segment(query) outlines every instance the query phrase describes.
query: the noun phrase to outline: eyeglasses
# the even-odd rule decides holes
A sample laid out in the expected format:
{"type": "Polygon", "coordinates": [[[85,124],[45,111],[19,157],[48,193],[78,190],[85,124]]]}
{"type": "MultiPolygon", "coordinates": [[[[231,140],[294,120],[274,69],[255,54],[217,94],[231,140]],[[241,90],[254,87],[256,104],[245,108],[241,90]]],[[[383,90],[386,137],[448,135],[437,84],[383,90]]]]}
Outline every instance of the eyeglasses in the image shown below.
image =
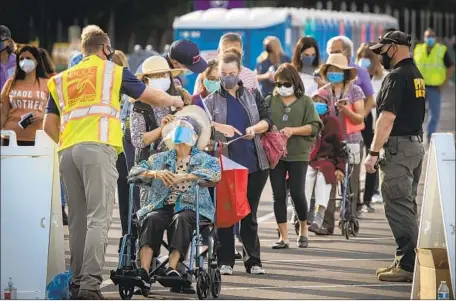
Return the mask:
{"type": "Polygon", "coordinates": [[[290,107],[286,107],[285,109],[284,107],[284,114],[282,118],[283,123],[284,122],[287,122],[289,118],[288,114],[291,112],[291,108],[290,107]]]}
{"type": "Polygon", "coordinates": [[[281,88],[283,86],[287,88],[293,87],[292,86],[292,84],[290,83],[284,83],[276,82],[275,85],[279,88],[281,88]]]}

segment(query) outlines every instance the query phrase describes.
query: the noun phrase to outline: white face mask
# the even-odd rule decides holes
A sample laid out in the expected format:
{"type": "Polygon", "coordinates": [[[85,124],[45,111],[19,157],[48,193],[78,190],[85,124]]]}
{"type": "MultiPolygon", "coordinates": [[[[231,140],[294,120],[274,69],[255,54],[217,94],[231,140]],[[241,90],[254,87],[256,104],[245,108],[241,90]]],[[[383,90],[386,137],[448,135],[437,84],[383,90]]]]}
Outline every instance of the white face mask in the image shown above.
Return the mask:
{"type": "Polygon", "coordinates": [[[170,78],[148,78],[148,85],[149,87],[163,91],[167,92],[171,85],[171,81],[170,78]]]}
{"type": "Polygon", "coordinates": [[[277,88],[278,95],[279,94],[281,96],[286,97],[290,96],[294,94],[294,87],[292,86],[288,88],[284,86],[277,88]]]}
{"type": "Polygon", "coordinates": [[[20,61],[19,65],[22,70],[26,73],[30,73],[32,71],[36,68],[36,65],[34,61],[30,59],[24,59],[20,61]]]}

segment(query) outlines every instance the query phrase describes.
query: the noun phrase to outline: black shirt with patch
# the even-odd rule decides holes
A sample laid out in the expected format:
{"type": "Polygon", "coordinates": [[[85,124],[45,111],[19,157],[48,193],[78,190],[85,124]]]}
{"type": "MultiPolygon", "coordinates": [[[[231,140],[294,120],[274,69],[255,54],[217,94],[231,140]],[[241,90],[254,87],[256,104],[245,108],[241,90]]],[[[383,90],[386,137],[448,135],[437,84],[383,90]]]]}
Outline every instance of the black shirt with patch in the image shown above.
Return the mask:
{"type": "Polygon", "coordinates": [[[396,116],[390,136],[405,136],[422,135],[422,129],[425,113],[425,89],[424,80],[420,72],[411,58],[407,58],[399,62],[389,74],[385,77],[380,90],[377,96],[377,109],[379,114],[383,111],[387,111],[392,113],[396,116]]]}

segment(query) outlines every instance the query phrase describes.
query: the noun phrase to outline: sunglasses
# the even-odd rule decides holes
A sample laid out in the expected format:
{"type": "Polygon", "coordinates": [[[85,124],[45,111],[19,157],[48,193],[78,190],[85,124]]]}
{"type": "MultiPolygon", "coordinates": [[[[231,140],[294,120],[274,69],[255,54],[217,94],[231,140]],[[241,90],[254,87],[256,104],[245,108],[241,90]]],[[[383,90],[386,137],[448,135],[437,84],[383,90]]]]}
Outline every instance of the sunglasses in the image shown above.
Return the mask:
{"type": "Polygon", "coordinates": [[[287,88],[293,87],[292,86],[292,84],[290,83],[284,83],[276,82],[275,85],[279,88],[281,88],[283,86],[287,88]]]}
{"type": "Polygon", "coordinates": [[[288,115],[291,111],[291,108],[290,107],[286,107],[285,109],[284,107],[284,116],[283,114],[282,121],[284,122],[288,121],[289,117],[288,115]]]}

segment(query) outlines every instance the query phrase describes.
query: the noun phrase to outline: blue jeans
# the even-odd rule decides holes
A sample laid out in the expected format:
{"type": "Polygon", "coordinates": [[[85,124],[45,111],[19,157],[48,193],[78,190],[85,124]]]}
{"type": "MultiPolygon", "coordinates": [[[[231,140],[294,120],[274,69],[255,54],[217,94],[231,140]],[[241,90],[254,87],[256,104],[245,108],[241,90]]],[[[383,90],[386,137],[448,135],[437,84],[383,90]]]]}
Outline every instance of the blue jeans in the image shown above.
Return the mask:
{"type": "Polygon", "coordinates": [[[428,143],[432,134],[436,132],[439,122],[440,118],[441,104],[441,92],[439,87],[426,87],[426,96],[429,120],[428,119],[427,133],[428,143]]]}

